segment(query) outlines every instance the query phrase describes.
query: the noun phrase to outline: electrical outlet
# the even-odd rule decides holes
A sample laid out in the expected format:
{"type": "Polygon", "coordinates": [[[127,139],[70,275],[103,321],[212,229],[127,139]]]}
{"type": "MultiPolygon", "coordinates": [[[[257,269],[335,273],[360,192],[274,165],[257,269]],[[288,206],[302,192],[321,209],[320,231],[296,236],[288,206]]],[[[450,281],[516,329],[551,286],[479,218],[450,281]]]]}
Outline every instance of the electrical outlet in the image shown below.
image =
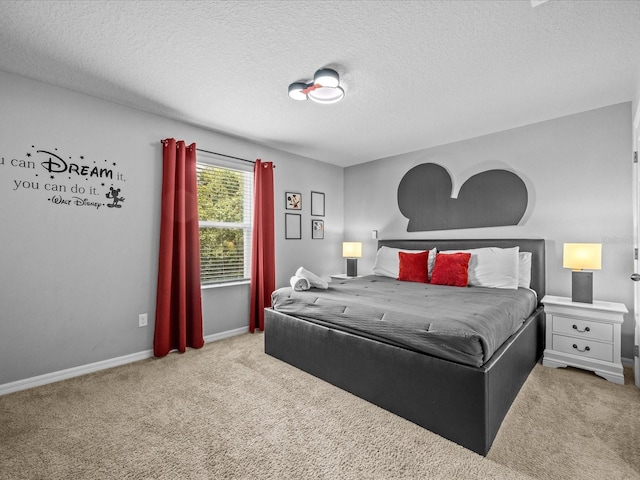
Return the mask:
{"type": "Polygon", "coordinates": [[[139,317],[139,327],[143,327],[147,326],[147,315],[146,313],[144,314],[140,314],[139,317]]]}

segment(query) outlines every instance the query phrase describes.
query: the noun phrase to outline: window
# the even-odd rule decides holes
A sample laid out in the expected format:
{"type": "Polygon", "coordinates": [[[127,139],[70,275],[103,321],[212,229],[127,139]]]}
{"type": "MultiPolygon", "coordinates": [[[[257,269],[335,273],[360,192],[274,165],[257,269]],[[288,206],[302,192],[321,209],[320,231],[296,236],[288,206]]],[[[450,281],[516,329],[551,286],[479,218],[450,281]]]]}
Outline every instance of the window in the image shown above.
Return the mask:
{"type": "Polygon", "coordinates": [[[233,164],[228,161],[213,158],[209,161],[209,157],[199,153],[198,161],[196,165],[197,173],[201,266],[201,284],[210,284],[250,279],[251,259],[251,235],[253,204],[253,171],[233,164]],[[208,162],[201,161],[205,157],[208,162]]]}

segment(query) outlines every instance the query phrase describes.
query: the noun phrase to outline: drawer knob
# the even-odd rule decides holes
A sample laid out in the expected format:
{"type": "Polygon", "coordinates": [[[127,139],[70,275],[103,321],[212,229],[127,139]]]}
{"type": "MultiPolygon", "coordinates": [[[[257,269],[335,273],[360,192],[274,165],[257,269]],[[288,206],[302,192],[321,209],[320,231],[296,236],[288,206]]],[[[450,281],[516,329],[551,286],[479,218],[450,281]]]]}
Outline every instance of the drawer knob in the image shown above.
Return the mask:
{"type": "Polygon", "coordinates": [[[575,344],[573,344],[573,348],[579,351],[579,352],[583,352],[590,351],[590,347],[588,346],[584,346],[586,347],[582,350],[575,344]]]}
{"type": "Polygon", "coordinates": [[[589,332],[590,331],[590,327],[585,327],[585,329],[581,330],[575,324],[573,325],[573,329],[574,329],[581,333],[589,332]]]}

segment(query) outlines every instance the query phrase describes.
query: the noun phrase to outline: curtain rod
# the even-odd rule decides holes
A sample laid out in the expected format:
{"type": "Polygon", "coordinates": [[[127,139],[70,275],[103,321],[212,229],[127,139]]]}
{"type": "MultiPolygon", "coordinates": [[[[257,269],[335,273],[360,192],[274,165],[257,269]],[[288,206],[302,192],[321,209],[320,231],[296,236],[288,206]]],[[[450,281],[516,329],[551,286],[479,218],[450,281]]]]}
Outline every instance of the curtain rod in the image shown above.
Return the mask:
{"type": "MultiPolygon", "coordinates": [[[[196,151],[200,151],[200,152],[212,154],[241,161],[253,164],[255,164],[255,161],[245,159],[233,156],[223,154],[216,152],[211,151],[202,149],[196,147],[196,151]]],[[[162,143],[165,141],[161,140],[160,142],[162,143]]]]}
{"type": "Polygon", "coordinates": [[[248,163],[255,164],[255,161],[245,159],[233,156],[223,154],[207,150],[201,149],[196,147],[196,151],[217,155],[224,157],[233,159],[246,162],[248,163]]]}

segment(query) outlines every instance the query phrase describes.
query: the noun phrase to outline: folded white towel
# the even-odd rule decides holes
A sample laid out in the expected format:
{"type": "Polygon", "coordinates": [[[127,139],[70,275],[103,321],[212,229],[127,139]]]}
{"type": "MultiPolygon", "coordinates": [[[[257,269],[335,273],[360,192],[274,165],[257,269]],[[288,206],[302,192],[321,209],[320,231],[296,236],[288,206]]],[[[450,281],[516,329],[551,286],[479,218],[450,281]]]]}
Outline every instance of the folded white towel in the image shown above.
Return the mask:
{"type": "Polygon", "coordinates": [[[316,288],[323,289],[328,289],[328,283],[313,273],[307,270],[303,267],[300,267],[296,272],[296,276],[306,278],[309,282],[311,286],[316,288]]]}
{"type": "Polygon", "coordinates": [[[302,291],[309,290],[310,288],[310,284],[309,280],[301,276],[292,276],[290,279],[290,283],[292,288],[296,291],[302,291]]]}

